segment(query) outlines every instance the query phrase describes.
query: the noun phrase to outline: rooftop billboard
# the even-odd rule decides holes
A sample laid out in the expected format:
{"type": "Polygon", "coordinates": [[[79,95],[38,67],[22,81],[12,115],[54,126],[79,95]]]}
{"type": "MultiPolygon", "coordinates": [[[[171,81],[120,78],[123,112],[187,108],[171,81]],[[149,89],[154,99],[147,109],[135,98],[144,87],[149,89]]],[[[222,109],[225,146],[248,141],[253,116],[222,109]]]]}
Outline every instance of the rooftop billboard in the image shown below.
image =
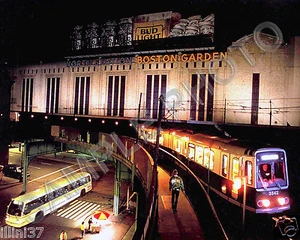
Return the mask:
{"type": "Polygon", "coordinates": [[[163,12],[139,15],[134,17],[122,18],[117,21],[115,20],[108,20],[107,22],[100,24],[94,22],[86,26],[75,26],[71,35],[71,50],[75,50],[105,48],[133,45],[133,41],[145,41],[157,39],[176,38],[188,36],[194,36],[199,35],[208,36],[213,43],[214,39],[214,32],[215,18],[213,14],[203,17],[200,15],[191,16],[187,18],[183,18],[179,12],[166,11],[168,12],[163,12]]]}

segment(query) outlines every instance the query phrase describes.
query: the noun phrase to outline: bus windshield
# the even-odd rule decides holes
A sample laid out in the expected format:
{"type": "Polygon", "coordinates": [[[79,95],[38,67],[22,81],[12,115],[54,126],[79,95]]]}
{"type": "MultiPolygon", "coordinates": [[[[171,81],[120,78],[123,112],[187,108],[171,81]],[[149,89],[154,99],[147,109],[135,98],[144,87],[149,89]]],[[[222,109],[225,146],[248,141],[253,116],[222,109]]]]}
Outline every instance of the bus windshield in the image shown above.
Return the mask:
{"type": "Polygon", "coordinates": [[[7,213],[11,215],[17,216],[21,216],[22,211],[24,203],[23,205],[23,202],[19,202],[15,200],[13,202],[12,200],[8,207],[7,213]]]}

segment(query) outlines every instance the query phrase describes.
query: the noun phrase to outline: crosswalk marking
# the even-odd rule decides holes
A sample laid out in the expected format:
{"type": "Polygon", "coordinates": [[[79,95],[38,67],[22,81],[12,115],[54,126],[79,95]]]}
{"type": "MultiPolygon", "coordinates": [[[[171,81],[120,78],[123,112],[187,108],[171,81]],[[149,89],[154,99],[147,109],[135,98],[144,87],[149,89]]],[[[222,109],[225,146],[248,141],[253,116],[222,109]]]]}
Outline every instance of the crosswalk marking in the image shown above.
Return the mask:
{"type": "Polygon", "coordinates": [[[76,200],[69,204],[67,208],[62,208],[57,211],[55,215],[61,217],[66,218],[77,221],[77,220],[82,219],[84,219],[91,215],[92,213],[101,208],[101,205],[95,203],[84,201],[76,200]]]}

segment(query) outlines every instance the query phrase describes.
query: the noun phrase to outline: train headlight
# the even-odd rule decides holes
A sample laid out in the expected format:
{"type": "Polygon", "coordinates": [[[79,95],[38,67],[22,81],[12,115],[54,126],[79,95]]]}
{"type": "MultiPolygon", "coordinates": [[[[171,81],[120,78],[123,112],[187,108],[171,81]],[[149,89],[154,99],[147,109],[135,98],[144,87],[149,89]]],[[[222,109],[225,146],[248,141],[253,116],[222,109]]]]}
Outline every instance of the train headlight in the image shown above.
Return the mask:
{"type": "Polygon", "coordinates": [[[285,199],[280,197],[280,198],[277,199],[280,205],[284,205],[285,203],[285,199]]]}
{"type": "Polygon", "coordinates": [[[289,198],[287,197],[281,197],[277,199],[278,202],[281,206],[289,203],[289,198]]]}
{"type": "Polygon", "coordinates": [[[269,207],[270,205],[270,200],[266,199],[262,200],[262,202],[264,207],[269,207]]]}
{"type": "Polygon", "coordinates": [[[257,203],[258,206],[261,207],[269,207],[270,205],[270,200],[266,199],[261,199],[263,200],[259,200],[257,203]]]}

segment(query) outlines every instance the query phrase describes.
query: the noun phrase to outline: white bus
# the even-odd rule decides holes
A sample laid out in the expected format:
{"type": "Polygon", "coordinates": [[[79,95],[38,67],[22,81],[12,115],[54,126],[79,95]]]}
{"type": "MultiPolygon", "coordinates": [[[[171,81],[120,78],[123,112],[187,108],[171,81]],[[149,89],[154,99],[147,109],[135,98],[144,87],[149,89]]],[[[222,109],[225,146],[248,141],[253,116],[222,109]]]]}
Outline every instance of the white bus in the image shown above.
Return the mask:
{"type": "Polygon", "coordinates": [[[48,182],[44,184],[39,188],[35,190],[19,196],[12,199],[7,208],[6,215],[6,224],[14,227],[19,228],[28,225],[28,224],[41,221],[46,215],[56,210],[66,204],[90,191],[92,188],[92,178],[90,173],[86,172],[79,172],[77,173],[72,173],[59,178],[48,182]]]}

